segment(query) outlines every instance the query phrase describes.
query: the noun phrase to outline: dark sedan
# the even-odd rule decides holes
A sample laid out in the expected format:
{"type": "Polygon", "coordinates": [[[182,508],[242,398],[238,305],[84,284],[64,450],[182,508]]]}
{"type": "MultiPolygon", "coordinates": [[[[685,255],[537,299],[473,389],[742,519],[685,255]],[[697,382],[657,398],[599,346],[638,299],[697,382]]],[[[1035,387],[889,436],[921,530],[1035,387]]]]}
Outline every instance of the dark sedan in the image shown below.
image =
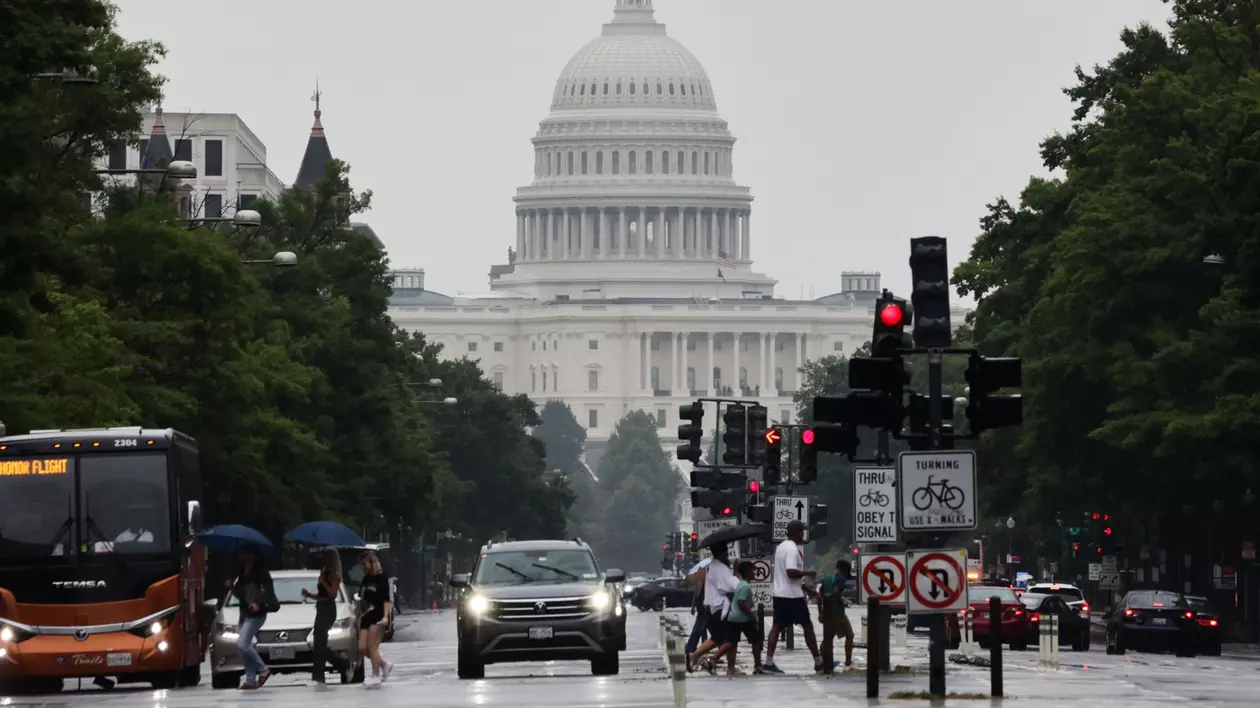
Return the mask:
{"type": "Polygon", "coordinates": [[[1193,641],[1198,627],[1194,612],[1184,595],[1175,592],[1158,590],[1138,590],[1127,593],[1116,608],[1105,616],[1107,620],[1107,645],[1106,650],[1108,654],[1123,654],[1129,649],[1140,651],[1174,650],[1180,655],[1192,655],[1194,651],[1193,641]]]}
{"type": "Polygon", "coordinates": [[[671,577],[654,580],[636,588],[626,601],[642,611],[652,610],[661,611],[665,609],[678,607],[690,608],[695,588],[684,578],[671,577]]]}
{"type": "Polygon", "coordinates": [[[1222,629],[1219,616],[1212,607],[1209,600],[1202,596],[1186,595],[1185,599],[1194,613],[1197,624],[1195,643],[1197,651],[1208,656],[1220,656],[1222,651],[1222,629]]]}
{"type": "Polygon", "coordinates": [[[1030,590],[1021,597],[1022,602],[1026,605],[1030,614],[1027,635],[1028,643],[1035,644],[1039,642],[1040,627],[1051,615],[1059,618],[1059,643],[1070,645],[1074,651],[1088,651],[1091,643],[1089,613],[1087,607],[1082,609],[1064,595],[1056,594],[1035,593],[1030,590]]]}

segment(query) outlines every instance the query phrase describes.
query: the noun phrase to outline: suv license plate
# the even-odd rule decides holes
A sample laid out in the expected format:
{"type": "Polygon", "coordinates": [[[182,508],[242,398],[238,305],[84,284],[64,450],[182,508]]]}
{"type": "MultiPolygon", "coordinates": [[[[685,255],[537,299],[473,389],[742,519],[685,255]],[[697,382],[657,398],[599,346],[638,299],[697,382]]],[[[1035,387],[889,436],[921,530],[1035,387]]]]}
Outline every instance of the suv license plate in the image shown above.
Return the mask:
{"type": "Polygon", "coordinates": [[[290,647],[276,647],[269,650],[269,657],[274,660],[291,660],[295,658],[295,650],[290,647]]]}
{"type": "Polygon", "coordinates": [[[528,631],[528,635],[531,640],[540,640],[551,639],[554,635],[553,628],[549,626],[544,626],[540,627],[530,627],[528,631]]]}
{"type": "Polygon", "coordinates": [[[1167,618],[1153,618],[1153,624],[1158,625],[1167,625],[1167,618]]]}

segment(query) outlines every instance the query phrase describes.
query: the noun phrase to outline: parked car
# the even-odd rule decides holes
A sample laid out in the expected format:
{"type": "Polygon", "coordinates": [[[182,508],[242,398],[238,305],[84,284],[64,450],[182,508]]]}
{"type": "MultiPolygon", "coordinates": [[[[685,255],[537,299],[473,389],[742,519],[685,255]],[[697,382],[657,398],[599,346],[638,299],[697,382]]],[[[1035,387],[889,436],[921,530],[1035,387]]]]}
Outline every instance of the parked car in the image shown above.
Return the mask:
{"type": "Polygon", "coordinates": [[[684,578],[661,578],[639,586],[630,596],[628,602],[642,611],[652,610],[659,611],[672,607],[691,607],[694,591],[694,587],[684,578]]]}
{"type": "Polygon", "coordinates": [[[965,611],[971,616],[973,633],[976,641],[981,647],[989,647],[993,635],[989,612],[991,598],[997,598],[1001,604],[1002,613],[1000,623],[1001,639],[1009,644],[1012,650],[1023,650],[1028,646],[1029,623],[1029,612],[1012,588],[996,586],[972,585],[968,590],[969,609],[965,611]]]}
{"type": "Polygon", "coordinates": [[[1195,615],[1195,619],[1197,623],[1195,647],[1197,652],[1210,656],[1220,656],[1222,651],[1222,629],[1219,616],[1212,607],[1209,600],[1205,596],[1188,595],[1184,597],[1195,615]]]}
{"type": "Polygon", "coordinates": [[[1129,649],[1144,651],[1175,650],[1180,655],[1194,655],[1194,639],[1198,626],[1193,609],[1181,593],[1159,590],[1136,590],[1127,593],[1116,608],[1103,616],[1107,619],[1107,645],[1106,650],[1108,654],[1123,654],[1129,649]]]}
{"type": "MultiPolygon", "coordinates": [[[[315,602],[302,596],[301,589],[316,590],[319,572],[310,570],[279,570],[271,573],[280,607],[279,611],[268,615],[265,623],[256,636],[256,648],[274,674],[310,673],[313,667],[312,644],[315,615],[315,602]]],[[[216,617],[210,649],[210,661],[213,689],[238,688],[245,670],[237,645],[240,608],[235,597],[230,595],[216,617]]],[[[341,675],[341,683],[361,683],[364,679],[364,665],[358,649],[357,632],[354,628],[355,605],[344,583],[337,596],[337,618],[329,634],[329,650],[347,660],[352,668],[351,672],[341,675]]]]}
{"type": "Polygon", "coordinates": [[[1091,629],[1088,605],[1083,608],[1077,603],[1068,600],[1070,595],[1041,593],[1035,592],[1031,588],[1020,598],[1027,608],[1029,613],[1026,637],[1027,643],[1038,643],[1041,624],[1051,616],[1057,617],[1059,622],[1058,638],[1060,644],[1069,644],[1074,651],[1089,651],[1091,643],[1090,633],[1091,629]]]}

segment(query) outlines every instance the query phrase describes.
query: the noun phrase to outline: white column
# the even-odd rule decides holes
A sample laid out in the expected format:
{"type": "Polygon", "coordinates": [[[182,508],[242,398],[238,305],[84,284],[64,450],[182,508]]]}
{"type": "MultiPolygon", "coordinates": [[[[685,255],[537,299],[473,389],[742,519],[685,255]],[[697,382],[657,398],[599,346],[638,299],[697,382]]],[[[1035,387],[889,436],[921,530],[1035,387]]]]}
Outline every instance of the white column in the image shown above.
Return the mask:
{"type": "Polygon", "coordinates": [[[717,252],[722,249],[718,236],[719,232],[718,227],[718,214],[716,209],[712,209],[710,212],[708,235],[711,240],[710,248],[712,249],[714,258],[717,258],[717,252]]]}
{"type": "Polygon", "coordinates": [[[525,230],[524,217],[523,212],[517,212],[516,227],[517,235],[516,242],[516,253],[518,261],[524,260],[525,254],[525,230]]]}
{"type": "MultiPolygon", "coordinates": [[[[769,361],[768,374],[770,389],[774,395],[778,396],[778,387],[776,380],[775,372],[777,367],[777,334],[772,332],[769,336],[769,361]]],[[[783,381],[786,385],[786,374],[783,381]]]]}
{"type": "Polygon", "coordinates": [[[608,257],[609,247],[609,224],[607,209],[602,207],[597,207],[598,221],[597,237],[599,241],[598,254],[598,258],[605,259],[608,257]]]}
{"type": "Polygon", "coordinates": [[[701,208],[696,208],[693,221],[693,232],[694,256],[697,260],[705,258],[705,250],[702,238],[702,220],[703,222],[701,208]]]}
{"type": "Polygon", "coordinates": [[[681,359],[680,372],[681,386],[686,395],[690,395],[690,389],[688,385],[686,376],[689,366],[688,341],[691,334],[684,332],[679,335],[680,341],[681,359]]]}
{"type": "Polygon", "coordinates": [[[640,344],[639,348],[640,356],[640,376],[639,389],[643,392],[647,392],[650,385],[650,369],[649,365],[650,357],[650,342],[651,332],[640,334],[640,344]]]}
{"type": "Polygon", "coordinates": [[[618,229],[617,233],[618,241],[619,258],[624,260],[627,255],[627,240],[628,236],[627,223],[627,207],[620,207],[618,210],[618,229]]]}
{"type": "Polygon", "coordinates": [[[732,387],[736,398],[742,397],[742,392],[740,389],[740,362],[741,340],[741,332],[737,331],[733,333],[733,376],[734,383],[732,387]]]}
{"type": "Polygon", "coordinates": [[[669,387],[672,394],[677,395],[677,391],[679,387],[677,366],[678,362],[678,339],[679,335],[676,333],[670,333],[670,381],[672,382],[669,387]]]}
{"type": "Polygon", "coordinates": [[[682,208],[677,208],[673,216],[671,232],[673,236],[673,249],[674,255],[677,260],[682,260],[685,252],[684,247],[685,237],[684,216],[682,208]]]}
{"type": "Polygon", "coordinates": [[[658,209],[654,222],[653,232],[655,240],[655,246],[654,250],[655,254],[658,259],[663,259],[665,255],[665,246],[666,244],[664,223],[665,219],[665,209],[662,207],[658,209]]]}
{"type": "Polygon", "coordinates": [[[647,230],[646,215],[646,207],[639,207],[637,218],[637,235],[638,241],[637,246],[638,256],[641,260],[646,257],[646,234],[647,230]]]}
{"type": "Polygon", "coordinates": [[[525,215],[525,242],[526,246],[525,251],[525,260],[532,261],[534,257],[534,218],[532,210],[526,210],[525,215]]]}
{"type": "Polygon", "coordinates": [[[715,365],[714,360],[714,339],[715,335],[712,331],[706,335],[707,345],[707,366],[704,379],[705,383],[703,388],[709,391],[708,396],[716,396],[718,395],[714,387],[713,378],[713,373],[715,365]]]}
{"type": "Polygon", "coordinates": [[[768,363],[768,357],[767,353],[769,342],[769,333],[762,333],[760,339],[760,351],[759,362],[760,380],[759,385],[761,393],[766,394],[769,390],[769,376],[767,371],[768,363]]]}
{"type": "Polygon", "coordinates": [[[733,237],[732,228],[732,212],[729,208],[723,211],[723,223],[722,228],[725,247],[730,258],[735,261],[741,260],[738,251],[738,241],[733,237]]]}
{"type": "Polygon", "coordinates": [[[568,246],[570,237],[570,215],[567,210],[560,211],[560,223],[558,229],[562,243],[561,253],[563,259],[569,259],[570,255],[568,246]]]}
{"type": "Polygon", "coordinates": [[[796,367],[795,382],[797,391],[803,390],[804,375],[803,370],[805,362],[804,351],[805,333],[798,336],[794,336],[795,342],[795,355],[796,367]]]}
{"type": "Polygon", "coordinates": [[[743,213],[743,232],[742,234],[743,242],[740,247],[740,256],[746,261],[752,261],[752,253],[751,249],[752,243],[752,227],[750,221],[752,214],[751,209],[743,213]]]}

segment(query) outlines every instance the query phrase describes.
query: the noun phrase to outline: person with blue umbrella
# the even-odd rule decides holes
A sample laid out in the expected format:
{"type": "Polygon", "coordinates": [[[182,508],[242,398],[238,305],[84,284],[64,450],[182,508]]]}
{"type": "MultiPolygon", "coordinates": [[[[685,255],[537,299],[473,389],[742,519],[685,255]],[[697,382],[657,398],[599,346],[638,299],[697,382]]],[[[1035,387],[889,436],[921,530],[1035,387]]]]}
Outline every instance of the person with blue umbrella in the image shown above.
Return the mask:
{"type": "Polygon", "coordinates": [[[254,646],[254,638],[265,622],[268,614],[280,610],[271,575],[258,556],[258,546],[242,545],[237,552],[242,569],[235,579],[228,582],[229,592],[237,598],[240,611],[237,646],[241,654],[245,671],[240,690],[255,690],[262,687],[270,677],[271,673],[254,646]]]}
{"type": "Polygon", "coordinates": [[[324,547],[361,548],[366,545],[365,541],[351,529],[339,523],[331,521],[315,521],[301,524],[285,534],[285,539],[292,542],[306,545],[324,547]]]}

